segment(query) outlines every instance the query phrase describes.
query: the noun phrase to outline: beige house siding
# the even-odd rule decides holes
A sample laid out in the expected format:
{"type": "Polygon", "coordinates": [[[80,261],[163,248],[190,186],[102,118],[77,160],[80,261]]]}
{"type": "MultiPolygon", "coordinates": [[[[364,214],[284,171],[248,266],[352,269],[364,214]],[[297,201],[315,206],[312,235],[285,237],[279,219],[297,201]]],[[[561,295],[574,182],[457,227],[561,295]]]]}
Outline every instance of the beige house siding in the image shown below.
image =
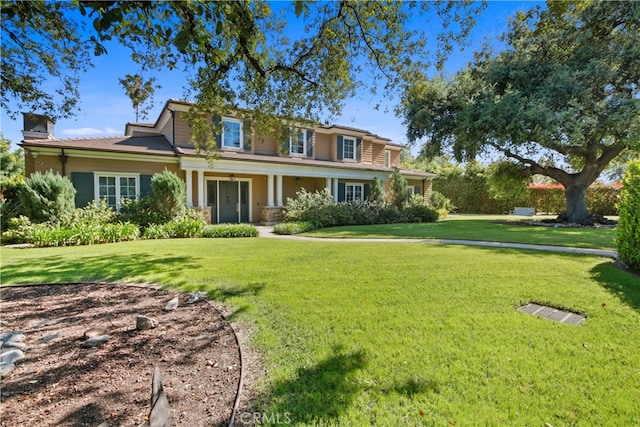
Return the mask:
{"type": "Polygon", "coordinates": [[[361,161],[362,163],[371,164],[373,161],[373,155],[374,147],[378,144],[375,144],[371,141],[367,140],[363,140],[362,145],[361,161]]]}
{"type": "Polygon", "coordinates": [[[322,134],[315,132],[315,140],[314,151],[316,160],[332,160],[332,151],[331,151],[333,135],[322,134]]]}
{"type": "MultiPolygon", "coordinates": [[[[185,113],[181,112],[176,112],[174,120],[175,121],[174,128],[172,129],[175,134],[175,139],[174,143],[179,146],[192,147],[190,138],[191,132],[190,128],[185,118],[185,113]]],[[[167,137],[170,141],[172,140],[168,137],[167,137]]]]}
{"type": "MultiPolygon", "coordinates": [[[[184,173],[179,169],[177,163],[165,163],[138,161],[87,158],[70,155],[67,160],[65,167],[65,176],[70,177],[71,172],[86,172],[103,171],[125,173],[129,173],[152,174],[162,172],[165,168],[175,173],[180,177],[184,177],[184,173]]],[[[56,155],[51,155],[41,154],[36,158],[29,154],[25,154],[25,164],[26,170],[29,175],[35,172],[43,173],[50,170],[62,174],[62,164],[56,155]]]]}
{"type": "Polygon", "coordinates": [[[376,165],[383,166],[385,166],[384,161],[385,145],[381,144],[374,144],[372,150],[372,163],[376,165]]]}
{"type": "Polygon", "coordinates": [[[259,137],[254,139],[253,145],[255,154],[266,155],[279,155],[279,146],[274,137],[261,138],[259,137]]]}

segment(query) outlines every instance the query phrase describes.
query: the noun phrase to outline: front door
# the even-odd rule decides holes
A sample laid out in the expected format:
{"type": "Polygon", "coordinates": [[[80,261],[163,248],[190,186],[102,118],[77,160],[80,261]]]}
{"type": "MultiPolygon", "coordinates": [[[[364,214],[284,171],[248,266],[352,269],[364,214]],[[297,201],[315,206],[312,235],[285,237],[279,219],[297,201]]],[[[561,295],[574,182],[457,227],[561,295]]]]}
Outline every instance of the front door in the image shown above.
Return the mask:
{"type": "Polygon", "coordinates": [[[223,181],[219,181],[219,191],[218,195],[219,211],[219,223],[231,222],[235,223],[239,222],[239,203],[238,184],[237,182],[223,181]]]}

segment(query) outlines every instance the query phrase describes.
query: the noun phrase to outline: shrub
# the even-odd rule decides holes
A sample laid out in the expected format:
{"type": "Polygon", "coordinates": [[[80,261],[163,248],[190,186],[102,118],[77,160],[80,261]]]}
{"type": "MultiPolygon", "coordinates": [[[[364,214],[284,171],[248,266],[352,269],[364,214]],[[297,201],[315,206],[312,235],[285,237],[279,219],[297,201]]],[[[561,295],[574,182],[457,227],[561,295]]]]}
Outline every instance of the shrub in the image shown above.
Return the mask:
{"type": "Polygon", "coordinates": [[[199,237],[203,235],[206,223],[201,213],[193,209],[189,209],[181,216],[162,224],[151,224],[143,231],[143,237],[149,239],[180,238],[184,238],[199,237]]]}
{"type": "Polygon", "coordinates": [[[640,270],[640,161],[636,160],[629,163],[627,171],[623,180],[623,185],[621,193],[621,200],[618,208],[620,217],[619,219],[616,242],[618,255],[622,261],[636,270],[640,270]]]}
{"type": "Polygon", "coordinates": [[[137,201],[132,199],[123,199],[120,211],[120,219],[123,221],[127,221],[138,225],[142,230],[152,224],[161,224],[167,221],[166,217],[160,213],[154,210],[151,206],[151,200],[148,196],[137,201]]]}
{"type": "Polygon", "coordinates": [[[429,206],[439,211],[443,210],[447,212],[451,212],[455,210],[455,205],[454,207],[452,203],[450,199],[449,199],[441,193],[437,191],[432,191],[429,201],[429,206]]]}
{"type": "Polygon", "coordinates": [[[398,209],[403,209],[408,202],[410,194],[409,195],[408,188],[406,178],[402,176],[398,168],[395,168],[391,176],[389,187],[389,203],[396,207],[398,209]]]}
{"type": "Polygon", "coordinates": [[[303,188],[296,194],[296,199],[287,198],[285,207],[284,218],[286,222],[306,221],[314,222],[320,224],[325,224],[332,221],[325,209],[334,205],[333,197],[327,188],[319,192],[317,191],[312,193],[303,188]]]}
{"type": "Polygon", "coordinates": [[[618,186],[597,184],[589,187],[586,192],[587,209],[589,213],[603,215],[618,215],[617,205],[620,200],[620,189],[618,186]]]}
{"type": "Polygon", "coordinates": [[[248,224],[218,224],[216,225],[207,225],[204,230],[203,237],[210,238],[224,238],[247,237],[257,237],[259,233],[255,226],[248,224]]]}
{"type": "Polygon", "coordinates": [[[371,202],[378,203],[384,203],[385,199],[384,190],[381,181],[378,177],[375,177],[372,183],[370,192],[367,200],[371,202]]]}
{"type": "Polygon", "coordinates": [[[188,209],[182,217],[177,218],[173,221],[174,227],[175,237],[187,238],[188,237],[198,237],[202,236],[206,223],[202,213],[193,209],[188,209]]]}
{"type": "Polygon", "coordinates": [[[19,197],[24,213],[34,222],[40,223],[49,221],[54,223],[67,221],[70,217],[75,207],[75,190],[70,180],[58,174],[49,171],[43,174],[37,172],[33,174],[25,180],[25,184],[19,193],[19,197]]]}
{"type": "Polygon", "coordinates": [[[171,220],[182,215],[186,208],[186,185],[176,174],[165,169],[164,172],[154,174],[151,180],[151,186],[150,207],[155,211],[162,215],[167,220],[171,220]]]}
{"type": "Polygon", "coordinates": [[[318,228],[315,223],[309,222],[291,222],[287,223],[280,223],[275,225],[273,230],[275,234],[284,235],[293,235],[302,233],[314,230],[318,228]]]}
{"type": "Polygon", "coordinates": [[[402,212],[402,222],[412,223],[435,222],[439,219],[439,215],[437,211],[424,205],[413,205],[405,208],[402,212]]]}
{"type": "Polygon", "coordinates": [[[19,216],[23,214],[21,205],[18,196],[21,190],[24,186],[24,180],[22,176],[16,177],[6,177],[2,176],[0,179],[0,227],[3,232],[7,230],[11,219],[19,216]]]}

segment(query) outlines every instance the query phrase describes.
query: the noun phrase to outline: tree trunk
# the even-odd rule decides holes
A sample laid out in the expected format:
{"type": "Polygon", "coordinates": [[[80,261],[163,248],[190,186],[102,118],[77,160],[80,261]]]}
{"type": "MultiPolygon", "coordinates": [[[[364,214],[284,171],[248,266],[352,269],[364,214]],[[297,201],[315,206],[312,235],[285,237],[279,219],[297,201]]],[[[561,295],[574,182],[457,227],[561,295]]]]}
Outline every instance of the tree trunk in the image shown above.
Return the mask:
{"type": "Polygon", "coordinates": [[[561,219],[570,223],[580,223],[587,219],[588,215],[586,200],[586,187],[576,185],[565,187],[565,195],[567,207],[567,211],[561,216],[561,219]]]}

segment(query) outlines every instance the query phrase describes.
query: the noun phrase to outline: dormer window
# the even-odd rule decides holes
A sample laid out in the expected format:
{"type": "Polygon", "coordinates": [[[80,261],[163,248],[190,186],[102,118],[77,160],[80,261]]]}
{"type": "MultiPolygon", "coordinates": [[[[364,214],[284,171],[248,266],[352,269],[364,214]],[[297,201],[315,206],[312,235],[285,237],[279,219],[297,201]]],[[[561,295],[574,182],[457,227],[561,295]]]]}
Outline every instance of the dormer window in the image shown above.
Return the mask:
{"type": "Polygon", "coordinates": [[[243,135],[242,124],[241,120],[226,118],[223,121],[224,128],[222,136],[222,147],[227,148],[239,149],[242,148],[243,135]]]}
{"type": "Polygon", "coordinates": [[[385,150],[384,153],[384,166],[388,168],[391,167],[391,153],[389,150],[385,150]]]}
{"type": "Polygon", "coordinates": [[[305,156],[307,152],[307,132],[302,129],[292,128],[290,131],[289,140],[290,154],[296,156],[305,156]]]}
{"type": "Polygon", "coordinates": [[[342,158],[346,160],[356,160],[356,139],[354,138],[345,136],[343,139],[343,154],[342,158]]]}

